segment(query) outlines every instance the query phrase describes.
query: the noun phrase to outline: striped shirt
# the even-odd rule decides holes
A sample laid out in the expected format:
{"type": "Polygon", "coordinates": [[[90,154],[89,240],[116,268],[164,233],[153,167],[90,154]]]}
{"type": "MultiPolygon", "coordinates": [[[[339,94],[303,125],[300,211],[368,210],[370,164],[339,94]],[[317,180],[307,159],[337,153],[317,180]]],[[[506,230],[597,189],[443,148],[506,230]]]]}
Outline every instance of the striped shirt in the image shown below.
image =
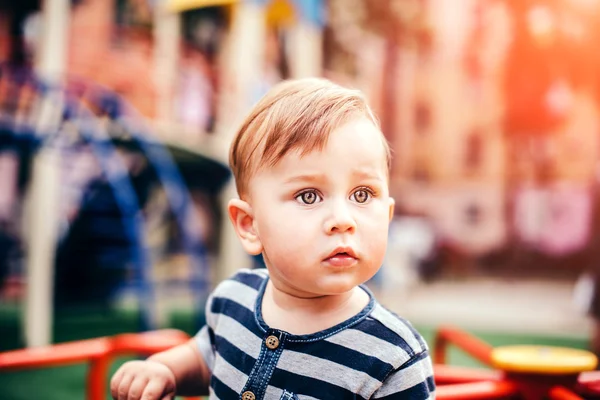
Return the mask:
{"type": "Polygon", "coordinates": [[[331,328],[313,334],[295,335],[269,327],[263,320],[261,309],[262,299],[269,276],[267,270],[241,270],[232,278],[221,283],[209,297],[206,313],[207,323],[195,337],[199,350],[211,371],[210,399],[276,400],[289,399],[435,399],[432,365],[427,346],[420,334],[406,321],[381,306],[367,289],[370,299],[369,304],[355,316],[331,328]]]}

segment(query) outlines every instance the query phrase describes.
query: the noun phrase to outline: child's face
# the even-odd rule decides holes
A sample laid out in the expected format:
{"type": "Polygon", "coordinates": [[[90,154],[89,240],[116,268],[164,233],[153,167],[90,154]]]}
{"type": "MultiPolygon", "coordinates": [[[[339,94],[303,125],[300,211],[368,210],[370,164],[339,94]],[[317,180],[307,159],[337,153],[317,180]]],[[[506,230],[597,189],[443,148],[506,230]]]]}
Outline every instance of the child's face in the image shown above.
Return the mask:
{"type": "Polygon", "coordinates": [[[275,167],[261,169],[252,179],[249,186],[250,203],[253,213],[253,227],[260,242],[273,284],[279,289],[304,297],[310,297],[343,293],[371,278],[381,266],[386,249],[389,221],[393,211],[393,200],[389,197],[386,155],[379,131],[370,120],[362,118],[351,121],[332,132],[324,149],[300,156],[299,152],[290,152],[275,167]]]}
{"type": "Polygon", "coordinates": [[[253,215],[253,225],[274,284],[278,289],[305,297],[341,294],[370,279],[382,264],[387,244],[388,226],[393,210],[394,200],[389,197],[387,163],[380,132],[370,120],[363,118],[351,121],[332,132],[325,148],[302,156],[297,152],[288,153],[275,167],[262,169],[252,179],[249,190],[253,215]]]}

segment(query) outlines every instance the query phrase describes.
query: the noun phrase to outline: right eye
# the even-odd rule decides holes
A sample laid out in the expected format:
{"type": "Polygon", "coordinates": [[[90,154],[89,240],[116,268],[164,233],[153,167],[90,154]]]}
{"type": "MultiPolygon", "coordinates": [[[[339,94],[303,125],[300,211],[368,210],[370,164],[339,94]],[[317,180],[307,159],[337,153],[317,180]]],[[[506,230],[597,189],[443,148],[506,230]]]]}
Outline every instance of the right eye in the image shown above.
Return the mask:
{"type": "Polygon", "coordinates": [[[299,202],[306,205],[311,205],[316,203],[322,201],[322,197],[318,194],[316,190],[308,190],[298,194],[295,198],[298,202],[299,202]]]}

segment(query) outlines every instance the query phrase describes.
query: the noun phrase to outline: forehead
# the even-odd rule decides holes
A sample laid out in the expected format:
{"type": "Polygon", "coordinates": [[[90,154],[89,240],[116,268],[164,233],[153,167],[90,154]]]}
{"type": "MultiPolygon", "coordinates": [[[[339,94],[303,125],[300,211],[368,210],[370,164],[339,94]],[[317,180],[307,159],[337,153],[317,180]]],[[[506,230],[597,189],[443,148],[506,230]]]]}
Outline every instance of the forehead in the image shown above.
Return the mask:
{"type": "Polygon", "coordinates": [[[371,121],[365,118],[360,118],[348,122],[332,130],[324,146],[307,152],[300,149],[292,150],[285,155],[273,166],[265,166],[263,171],[287,175],[312,171],[320,173],[341,173],[351,170],[370,171],[374,174],[387,177],[387,153],[382,133],[371,121]]]}

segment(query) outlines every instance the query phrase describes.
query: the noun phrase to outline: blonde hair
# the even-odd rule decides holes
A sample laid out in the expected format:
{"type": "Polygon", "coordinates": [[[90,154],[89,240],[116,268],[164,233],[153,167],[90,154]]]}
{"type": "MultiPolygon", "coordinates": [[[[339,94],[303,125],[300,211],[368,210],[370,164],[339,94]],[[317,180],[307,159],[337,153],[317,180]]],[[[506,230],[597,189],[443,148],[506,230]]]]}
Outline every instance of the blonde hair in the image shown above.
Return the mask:
{"type": "MultiPolygon", "coordinates": [[[[244,197],[247,193],[249,180],[258,170],[266,166],[275,166],[289,151],[300,150],[302,156],[316,150],[323,149],[331,132],[353,118],[366,117],[379,127],[377,120],[360,91],[345,88],[325,79],[315,78],[284,81],[274,86],[253,108],[234,137],[230,150],[229,163],[234,175],[239,196],[244,197]]],[[[387,159],[388,169],[391,162],[390,149],[382,134],[382,139],[387,159]]]]}

